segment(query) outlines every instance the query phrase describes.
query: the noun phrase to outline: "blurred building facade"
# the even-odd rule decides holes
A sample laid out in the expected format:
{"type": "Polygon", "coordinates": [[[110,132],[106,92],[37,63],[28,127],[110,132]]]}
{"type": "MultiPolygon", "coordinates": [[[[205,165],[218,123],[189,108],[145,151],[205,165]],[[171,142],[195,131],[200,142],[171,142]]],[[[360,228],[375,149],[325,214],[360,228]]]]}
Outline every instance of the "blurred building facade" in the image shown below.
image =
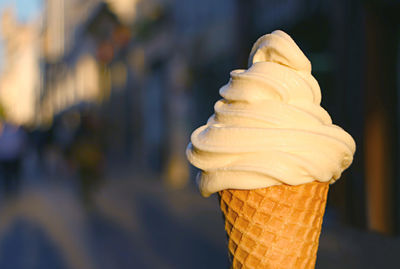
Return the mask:
{"type": "Polygon", "coordinates": [[[9,120],[17,124],[33,123],[35,120],[35,113],[39,108],[39,97],[42,90],[40,60],[40,24],[36,21],[27,25],[18,22],[12,9],[7,9],[1,18],[1,26],[2,38],[4,41],[4,47],[3,72],[0,78],[0,102],[9,120]],[[22,75],[25,79],[20,79],[22,75]]]}

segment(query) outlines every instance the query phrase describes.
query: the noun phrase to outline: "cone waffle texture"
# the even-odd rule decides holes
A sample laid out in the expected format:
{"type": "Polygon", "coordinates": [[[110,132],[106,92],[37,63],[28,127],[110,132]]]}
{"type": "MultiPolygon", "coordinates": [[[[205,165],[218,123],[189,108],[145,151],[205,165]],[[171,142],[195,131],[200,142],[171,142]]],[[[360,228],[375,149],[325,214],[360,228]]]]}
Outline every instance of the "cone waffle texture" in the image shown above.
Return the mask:
{"type": "Polygon", "coordinates": [[[288,269],[293,268],[297,269],[314,268],[315,264],[323,216],[325,210],[327,194],[329,187],[328,183],[314,182],[297,186],[281,185],[253,190],[224,190],[219,192],[220,204],[225,220],[225,228],[228,238],[228,248],[233,268],[277,268],[288,269]]]}

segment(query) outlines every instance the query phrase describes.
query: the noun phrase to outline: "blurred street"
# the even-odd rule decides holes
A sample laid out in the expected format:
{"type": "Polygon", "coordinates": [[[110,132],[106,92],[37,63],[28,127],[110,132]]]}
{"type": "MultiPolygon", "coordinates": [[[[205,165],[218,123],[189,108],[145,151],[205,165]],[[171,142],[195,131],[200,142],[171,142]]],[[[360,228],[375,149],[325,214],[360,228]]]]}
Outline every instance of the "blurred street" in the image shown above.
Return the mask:
{"type": "Polygon", "coordinates": [[[227,268],[224,242],[225,238],[222,220],[217,203],[214,199],[203,199],[191,185],[180,191],[169,190],[158,180],[149,176],[144,181],[140,177],[118,172],[106,179],[90,199],[89,204],[82,203],[78,195],[72,178],[59,180],[55,183],[44,182],[42,178],[25,178],[20,190],[11,197],[2,199],[0,214],[0,268],[75,268],[204,268],[227,268]]]}
{"type": "MultiPolygon", "coordinates": [[[[155,177],[142,175],[132,175],[127,167],[118,167],[109,172],[88,203],[83,203],[76,190],[76,181],[72,178],[66,178],[53,181],[39,177],[25,175],[19,190],[11,197],[2,197],[0,213],[0,268],[8,269],[41,268],[102,269],[117,268],[228,268],[223,223],[216,196],[207,199],[203,199],[192,184],[181,190],[171,190],[155,177]]],[[[389,268],[391,264],[396,264],[397,250],[400,246],[400,238],[390,238],[375,234],[370,234],[340,225],[334,221],[333,212],[328,208],[325,218],[316,268],[389,268]]]]}

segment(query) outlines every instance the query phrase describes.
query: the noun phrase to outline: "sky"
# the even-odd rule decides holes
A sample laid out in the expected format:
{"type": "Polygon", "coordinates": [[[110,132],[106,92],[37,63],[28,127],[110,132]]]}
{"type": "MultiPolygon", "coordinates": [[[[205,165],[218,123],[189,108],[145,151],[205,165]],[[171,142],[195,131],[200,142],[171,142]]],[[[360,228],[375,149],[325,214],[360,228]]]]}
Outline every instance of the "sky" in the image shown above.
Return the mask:
{"type": "Polygon", "coordinates": [[[38,14],[40,14],[42,7],[42,0],[0,0],[0,13],[2,13],[4,9],[5,8],[9,6],[15,6],[18,19],[22,22],[25,22],[35,18],[38,14]]]}

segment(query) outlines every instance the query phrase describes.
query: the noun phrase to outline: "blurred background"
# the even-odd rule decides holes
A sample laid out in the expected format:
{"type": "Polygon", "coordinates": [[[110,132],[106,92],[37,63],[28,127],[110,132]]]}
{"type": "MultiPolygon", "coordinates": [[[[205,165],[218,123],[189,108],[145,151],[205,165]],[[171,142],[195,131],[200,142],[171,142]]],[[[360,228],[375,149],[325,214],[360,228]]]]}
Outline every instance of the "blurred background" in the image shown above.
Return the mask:
{"type": "Polygon", "coordinates": [[[219,98],[218,89],[228,81],[231,69],[246,68],[249,51],[257,38],[276,29],[282,29],[291,35],[312,62],[314,75],[320,84],[323,98],[322,105],[330,114],[335,122],[349,132],[358,144],[353,164],[330,190],[316,268],[396,268],[400,248],[400,176],[399,172],[400,80],[400,32],[398,16],[400,9],[399,1],[357,0],[350,1],[302,0],[44,0],[0,0],[0,268],[84,268],[228,268],[223,221],[215,195],[205,200],[199,195],[194,182],[195,170],[189,166],[184,153],[191,131],[204,123],[213,112],[213,105],[219,98]]]}

